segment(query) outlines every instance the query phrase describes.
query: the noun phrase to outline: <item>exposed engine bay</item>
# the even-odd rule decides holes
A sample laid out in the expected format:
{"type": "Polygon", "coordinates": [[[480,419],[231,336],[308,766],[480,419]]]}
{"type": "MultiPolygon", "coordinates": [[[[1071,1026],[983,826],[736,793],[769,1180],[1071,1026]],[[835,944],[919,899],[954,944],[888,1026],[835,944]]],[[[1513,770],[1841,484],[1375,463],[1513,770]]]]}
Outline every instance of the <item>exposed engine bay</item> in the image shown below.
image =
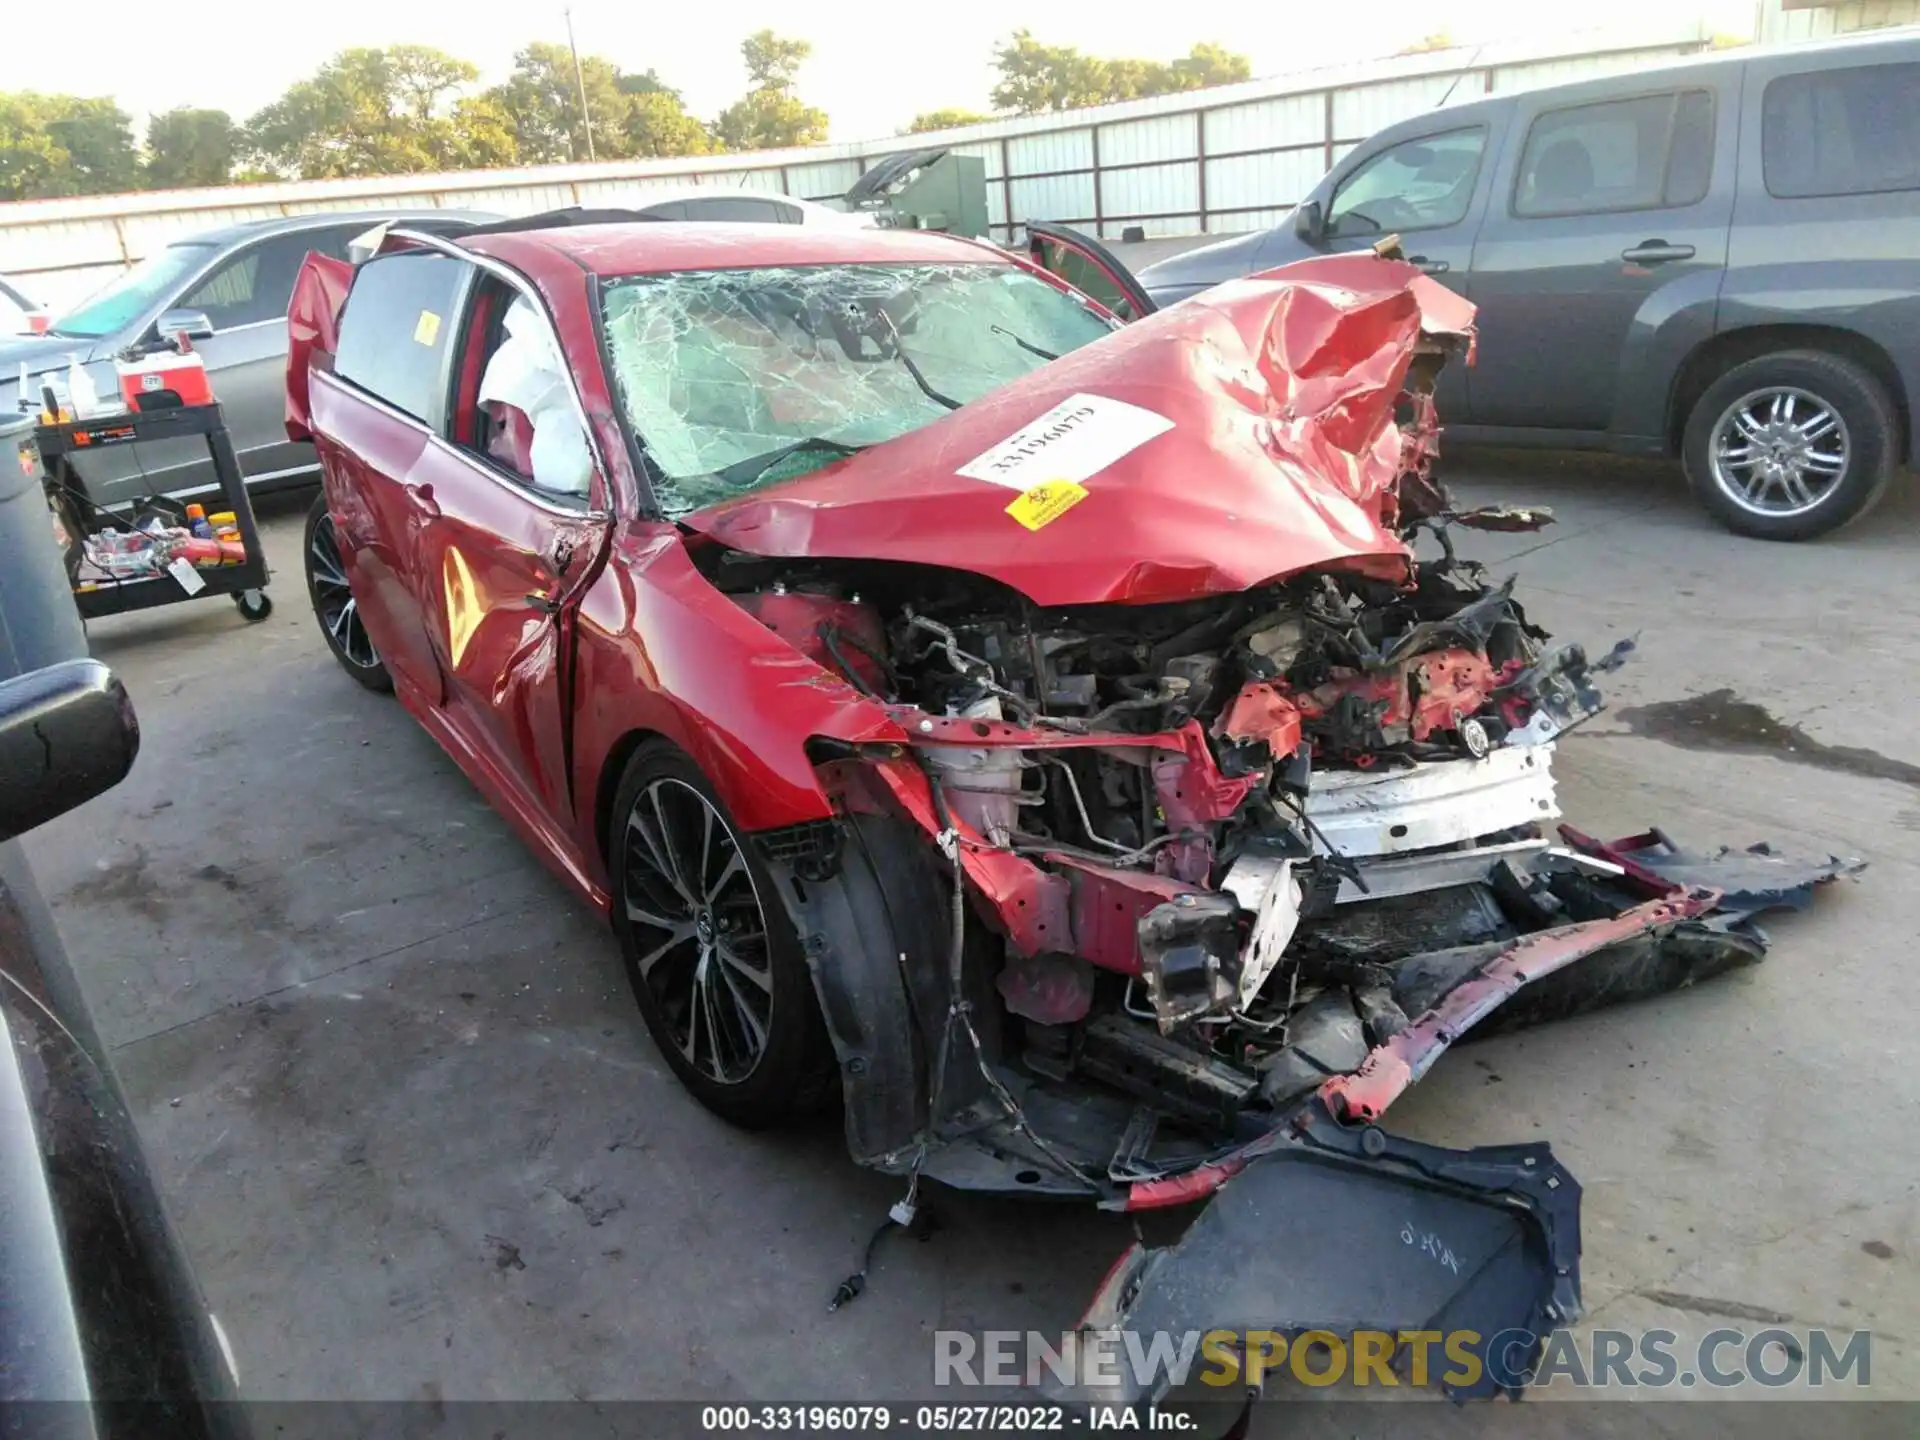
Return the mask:
{"type": "MultiPolygon", "coordinates": [[[[1603,708],[1596,678],[1626,660],[1631,641],[1595,657],[1535,626],[1504,582],[1454,551],[1458,531],[1538,529],[1543,511],[1459,509],[1430,475],[1437,432],[1430,386],[1441,359],[1471,343],[1468,328],[1426,330],[1389,370],[1399,397],[1368,430],[1337,393],[1299,445],[1323,458],[1328,433],[1393,479],[1368,493],[1378,545],[1249,586],[1176,599],[1053,605],[985,571],[887,559],[748,552],[727,542],[724,519],[688,548],[705,579],[873,711],[872,740],[814,738],[808,750],[833,816],[756,837],[800,933],[840,1066],[849,1147],[863,1164],[956,1187],[1086,1196],[1127,1212],[1183,1207],[1221,1192],[1178,1244],[1124,1256],[1084,1323],[1105,1329],[1284,1322],[1275,1297],[1321,1294],[1393,1296],[1384,1328],[1416,1326],[1470,1304],[1484,1334],[1511,1325],[1537,1334],[1578,1312],[1578,1185],[1541,1144],[1449,1152],[1395,1140],[1374,1122],[1461,1035],[1539,1022],[1681,986],[1761,958],[1765,938],[1716,882],[1715,862],[1679,852],[1660,832],[1604,843],[1562,824],[1552,771],[1557,740],[1603,708]],[[1273,1227],[1305,1205],[1351,1210],[1371,1237],[1335,1262],[1305,1234],[1289,1249],[1273,1227]],[[1478,1237],[1438,1282],[1396,1251],[1426,1222],[1478,1237]]],[[[1780,863],[1771,894],[1798,893],[1849,868],[1834,860],[1780,863]]],[[[780,535],[802,501],[736,513],[737,534],[780,535]]],[[[1272,381],[1278,392],[1315,369],[1310,354],[1272,381]]],[[[1482,1392],[1518,1392],[1524,1380],[1489,1372],[1482,1392]]]]}

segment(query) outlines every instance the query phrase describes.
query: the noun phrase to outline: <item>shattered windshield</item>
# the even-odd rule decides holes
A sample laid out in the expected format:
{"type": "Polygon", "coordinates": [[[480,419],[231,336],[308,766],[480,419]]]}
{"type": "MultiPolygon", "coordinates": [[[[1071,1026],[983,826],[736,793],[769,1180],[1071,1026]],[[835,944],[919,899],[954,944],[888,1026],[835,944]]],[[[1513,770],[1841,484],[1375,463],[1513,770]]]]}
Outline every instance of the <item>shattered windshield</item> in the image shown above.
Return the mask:
{"type": "Polygon", "coordinates": [[[1009,264],[784,266],[646,275],[610,282],[602,296],[615,384],[627,418],[656,466],[658,500],[674,516],[824,466],[860,448],[894,438],[1109,332],[1112,323],[1071,296],[1009,264]]]}

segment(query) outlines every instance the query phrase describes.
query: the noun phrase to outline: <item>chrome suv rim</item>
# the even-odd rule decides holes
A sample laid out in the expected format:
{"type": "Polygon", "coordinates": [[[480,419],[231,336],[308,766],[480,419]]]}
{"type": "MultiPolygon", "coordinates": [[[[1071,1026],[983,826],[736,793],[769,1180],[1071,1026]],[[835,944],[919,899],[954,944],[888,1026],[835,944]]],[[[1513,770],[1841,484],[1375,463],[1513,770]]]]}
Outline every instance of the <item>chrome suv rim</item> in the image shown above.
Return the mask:
{"type": "Polygon", "coordinates": [[[737,838],[725,819],[701,793],[681,780],[656,779],[642,790],[629,814],[623,900],[634,934],[637,968],[682,1056],[696,1069],[721,1084],[738,1084],[753,1073],[766,1049],[772,1018],[772,978],[766,913],[737,838]]]}
{"type": "Polygon", "coordinates": [[[358,669],[373,669],[379,664],[378,655],[366,633],[340,559],[331,515],[323,515],[315,525],[308,555],[310,579],[316,612],[342,658],[358,669]]]}
{"type": "Polygon", "coordinates": [[[1709,440],[1709,456],[1715,483],[1736,505],[1758,515],[1795,516],[1816,508],[1831,495],[1847,471],[1850,455],[1850,437],[1844,421],[1832,405],[1806,390],[1783,386],[1754,391],[1731,404],[1716,422],[1709,440]]]}

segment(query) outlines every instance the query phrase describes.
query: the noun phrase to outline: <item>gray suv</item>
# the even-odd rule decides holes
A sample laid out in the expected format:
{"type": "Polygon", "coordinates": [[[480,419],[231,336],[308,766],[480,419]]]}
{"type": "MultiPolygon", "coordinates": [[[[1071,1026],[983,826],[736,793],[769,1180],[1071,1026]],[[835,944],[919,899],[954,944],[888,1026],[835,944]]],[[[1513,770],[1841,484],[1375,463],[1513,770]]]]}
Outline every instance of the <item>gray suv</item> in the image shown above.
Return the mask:
{"type": "MultiPolygon", "coordinates": [[[[162,331],[187,330],[204,360],[251,490],[318,482],[318,466],[310,445],[289,443],[284,424],[288,302],[300,267],[310,250],[346,259],[350,242],[381,222],[402,221],[414,228],[452,230],[498,218],[464,211],[393,211],[318,213],[238,225],[182,239],[152,254],[54,321],[46,334],[0,338],[0,394],[10,406],[23,361],[30,378],[51,375],[62,393],[70,357],[78,357],[102,398],[118,392],[113,356],[127,347],[154,341],[162,331]]],[[[197,438],[117,448],[75,460],[76,468],[95,502],[113,506],[154,494],[185,495],[215,484],[206,445],[197,438]]]]}
{"type": "Polygon", "coordinates": [[[1224,280],[1315,254],[1361,248],[1397,231],[1407,256],[1479,306],[1480,344],[1475,366],[1443,372],[1439,401],[1452,438],[1682,456],[1694,492],[1733,531],[1793,541],[1823,534],[1867,512],[1903,463],[1920,463],[1913,422],[1920,395],[1920,35],[1910,30],[1786,50],[1729,52],[1679,65],[1441,108],[1383,130],[1348,154],[1278,230],[1236,237],[1145,268],[1138,281],[1159,307],[1224,280]]]}

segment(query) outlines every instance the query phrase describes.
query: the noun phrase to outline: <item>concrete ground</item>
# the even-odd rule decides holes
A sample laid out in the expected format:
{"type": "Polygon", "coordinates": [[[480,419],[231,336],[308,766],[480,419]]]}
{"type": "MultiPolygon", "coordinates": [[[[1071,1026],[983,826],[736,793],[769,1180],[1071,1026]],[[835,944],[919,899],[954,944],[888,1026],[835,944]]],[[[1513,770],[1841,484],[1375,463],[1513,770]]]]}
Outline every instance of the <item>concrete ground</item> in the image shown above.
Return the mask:
{"type": "MultiPolygon", "coordinates": [[[[670,1078],[631,1006],[610,937],[550,879],[411,720],[339,673],[321,644],[298,577],[299,503],[266,510],[279,611],[254,628],[216,601],[95,624],[94,649],[123,676],[141,712],[144,752],[125,785],[30,837],[30,850],[133,1103],[151,1159],[252,1395],[271,1399],[894,1398],[929,1394],[935,1328],[1063,1328],[1129,1236],[1125,1224],[1083,1208],[940,1196],[941,1230],[929,1242],[888,1241],[859,1303],[830,1316],[824,1306],[898,1190],[848,1162],[837,1132],[748,1136],[709,1118],[670,1078]]],[[[1655,822],[1694,842],[1773,840],[1868,857],[1873,869],[1773,927],[1778,944],[1764,966],[1672,997],[1461,1050],[1394,1109],[1394,1129],[1455,1144],[1549,1139],[1586,1188],[1584,1283],[1592,1324],[1627,1327],[1872,1327],[1874,1395],[1920,1396],[1920,1146],[1920,1052],[1908,965],[1920,918],[1920,686],[1920,496],[1909,483],[1864,525],[1816,545],[1771,546],[1727,536],[1698,512],[1672,469],[1523,454],[1456,462],[1451,478],[1468,499],[1549,503],[1561,522],[1542,536],[1472,537],[1477,551],[1516,571],[1534,617],[1598,650],[1634,634],[1640,654],[1611,684],[1614,710],[1562,749],[1563,804],[1584,829],[1622,835],[1655,822]],[[1678,716],[1648,707],[1723,690],[1805,733],[1774,730],[1723,700],[1678,716]]]]}

